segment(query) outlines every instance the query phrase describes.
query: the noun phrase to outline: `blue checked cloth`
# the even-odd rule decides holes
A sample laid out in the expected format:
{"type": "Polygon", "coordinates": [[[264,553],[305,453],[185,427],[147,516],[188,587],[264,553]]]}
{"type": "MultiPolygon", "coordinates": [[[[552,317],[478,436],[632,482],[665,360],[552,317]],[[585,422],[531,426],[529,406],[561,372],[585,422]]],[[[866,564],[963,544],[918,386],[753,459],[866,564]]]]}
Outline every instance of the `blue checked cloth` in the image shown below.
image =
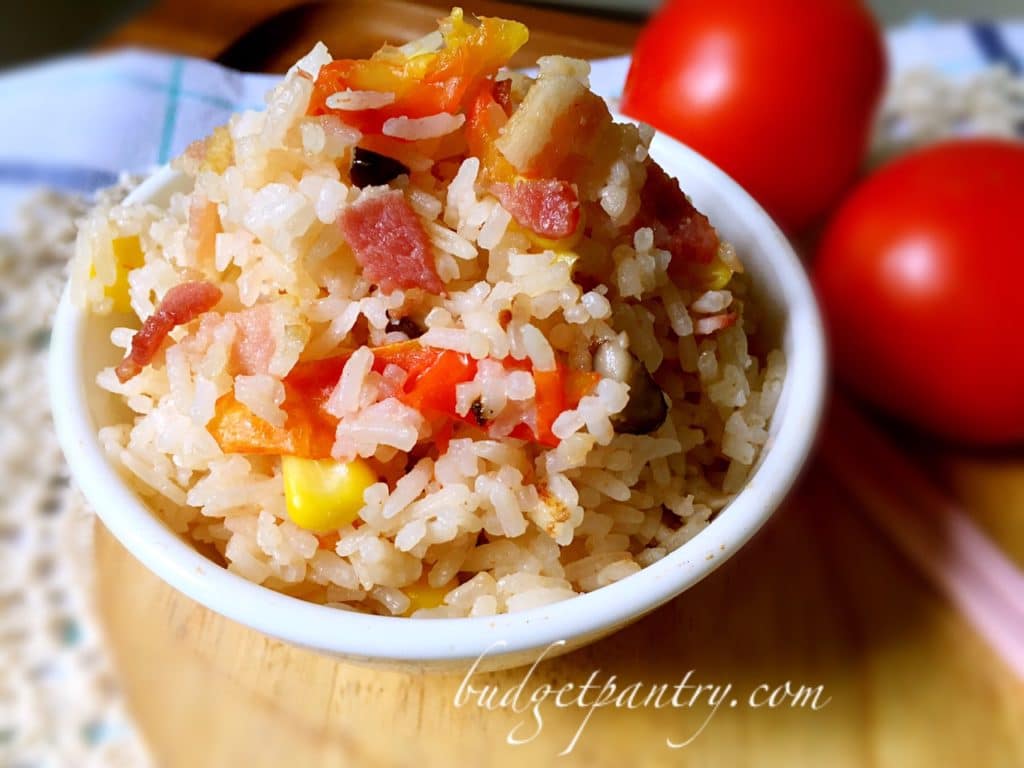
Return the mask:
{"type": "MultiPolygon", "coordinates": [[[[84,193],[113,183],[121,171],[143,172],[172,158],[194,140],[226,121],[232,112],[262,106],[263,95],[277,81],[277,76],[242,74],[205,61],[133,50],[111,54],[67,58],[0,75],[0,231],[7,230],[16,202],[40,186],[84,193]]],[[[887,39],[893,75],[927,65],[953,78],[965,78],[997,63],[1020,75],[1024,63],[1024,21],[1009,23],[937,23],[923,19],[888,31],[887,39]]],[[[628,66],[628,57],[593,62],[594,89],[613,100],[619,96],[628,66]]]]}

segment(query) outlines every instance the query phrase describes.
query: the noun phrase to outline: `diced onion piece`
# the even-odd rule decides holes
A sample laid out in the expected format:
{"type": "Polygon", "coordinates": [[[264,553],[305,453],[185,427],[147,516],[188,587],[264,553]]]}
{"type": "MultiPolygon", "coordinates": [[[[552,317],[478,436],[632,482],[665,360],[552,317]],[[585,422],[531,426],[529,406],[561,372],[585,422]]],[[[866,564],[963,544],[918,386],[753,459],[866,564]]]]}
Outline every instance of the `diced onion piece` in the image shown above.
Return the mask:
{"type": "Polygon", "coordinates": [[[583,84],[573,77],[558,76],[541,78],[531,87],[519,108],[511,117],[495,144],[503,156],[520,172],[526,172],[551,143],[572,144],[579,137],[557,133],[556,129],[564,115],[572,113],[583,114],[585,105],[588,112],[592,110],[588,102],[595,98],[583,84]]]}

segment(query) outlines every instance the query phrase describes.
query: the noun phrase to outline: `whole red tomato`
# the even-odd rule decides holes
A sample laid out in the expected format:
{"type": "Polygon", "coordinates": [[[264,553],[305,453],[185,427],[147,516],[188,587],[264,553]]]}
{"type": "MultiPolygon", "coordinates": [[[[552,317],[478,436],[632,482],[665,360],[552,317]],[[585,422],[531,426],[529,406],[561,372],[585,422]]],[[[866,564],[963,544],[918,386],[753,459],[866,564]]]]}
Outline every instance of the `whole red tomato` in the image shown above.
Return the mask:
{"type": "Polygon", "coordinates": [[[895,415],[950,438],[979,443],[1001,443],[1024,440],[1024,292],[1024,144],[994,140],[965,140],[938,145],[896,160],[859,185],[827,227],[814,268],[814,276],[830,330],[838,374],[851,388],[895,415]]]}
{"type": "Polygon", "coordinates": [[[622,101],[623,111],[660,129],[704,154],[744,186],[784,227],[792,231],[802,229],[826,212],[855,178],[864,157],[873,115],[880,97],[885,71],[884,46],[875,21],[859,0],[669,0],[643,30],[635,49],[622,101]]]}

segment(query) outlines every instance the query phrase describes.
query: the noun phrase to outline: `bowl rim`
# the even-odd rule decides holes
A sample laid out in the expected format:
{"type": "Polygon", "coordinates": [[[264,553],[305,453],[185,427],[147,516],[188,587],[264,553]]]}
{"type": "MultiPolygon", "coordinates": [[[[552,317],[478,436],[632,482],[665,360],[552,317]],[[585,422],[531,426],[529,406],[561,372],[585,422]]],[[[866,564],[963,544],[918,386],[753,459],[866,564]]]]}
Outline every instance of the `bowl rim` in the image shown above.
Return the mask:
{"type": "MultiPolygon", "coordinates": [[[[49,387],[57,436],[76,482],[102,521],[128,551],[165,582],[207,608],[268,635],[309,648],[357,659],[403,663],[457,662],[536,651],[560,642],[594,638],[624,625],[666,603],[711,573],[744,545],[769,518],[796,481],[815,440],[824,405],[827,373],[826,350],[822,321],[810,282],[791,244],[759,204],[730,177],[697,152],[660,133],[652,145],[652,155],[674,154],[672,165],[686,168],[687,177],[702,176],[765,243],[763,248],[778,277],[788,333],[792,334],[784,387],[789,389],[786,413],[766,447],[759,465],[735,499],[698,535],[662,559],[617,582],[570,599],[516,613],[486,617],[429,619],[409,624],[407,618],[379,616],[331,608],[290,597],[244,579],[206,558],[163,524],[106,458],[89,410],[84,372],[83,350],[88,314],[73,306],[66,286],[55,318],[49,360],[49,387]]],[[[165,166],[132,192],[136,200],[146,199],[175,182],[176,172],[165,166]]]]}

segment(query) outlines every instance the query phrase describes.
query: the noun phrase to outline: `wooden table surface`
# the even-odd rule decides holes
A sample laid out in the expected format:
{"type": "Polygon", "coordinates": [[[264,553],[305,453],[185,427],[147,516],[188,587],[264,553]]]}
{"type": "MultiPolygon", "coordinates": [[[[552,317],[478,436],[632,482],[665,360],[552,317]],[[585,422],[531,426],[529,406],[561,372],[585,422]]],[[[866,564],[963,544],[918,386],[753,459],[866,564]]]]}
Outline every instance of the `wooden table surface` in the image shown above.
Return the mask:
{"type": "MultiPolygon", "coordinates": [[[[172,590],[138,564],[100,525],[96,545],[100,608],[129,702],[161,766],[192,768],[233,765],[318,767],[323,766],[509,766],[513,765],[811,767],[839,768],[968,766],[1018,768],[1024,764],[1024,687],[961,618],[875,528],[815,460],[790,500],[748,546],[711,576],[645,620],[595,645],[539,666],[528,685],[582,683],[598,669],[623,681],[674,685],[693,669],[692,682],[732,686],[737,707],[678,709],[603,709],[593,716],[570,755],[559,758],[586,714],[577,708],[542,707],[543,729],[529,744],[510,746],[505,737],[519,722],[532,733],[532,715],[454,705],[460,677],[410,675],[353,666],[269,639],[208,611],[172,590]],[[746,695],[761,685],[823,686],[823,709],[750,707],[746,695]],[[675,750],[666,746],[698,733],[690,745],[675,750]]],[[[384,36],[402,40],[427,30],[437,9],[383,0],[307,6],[285,19],[271,49],[231,52],[279,71],[320,36],[338,56],[372,52],[384,36]]],[[[983,456],[917,446],[924,465],[951,495],[961,499],[985,530],[1024,568],[1024,458],[1018,455],[983,456]]],[[[295,5],[288,0],[191,0],[160,5],[118,31],[107,43],[149,45],[209,58],[219,57],[237,36],[268,15],[295,5]]],[[[516,16],[529,23],[534,34],[529,55],[567,49],[578,55],[604,56],[627,50],[637,31],[632,23],[578,18],[550,10],[466,2],[467,10],[516,16]]],[[[489,674],[476,681],[509,688],[522,681],[524,671],[489,674]]]]}

